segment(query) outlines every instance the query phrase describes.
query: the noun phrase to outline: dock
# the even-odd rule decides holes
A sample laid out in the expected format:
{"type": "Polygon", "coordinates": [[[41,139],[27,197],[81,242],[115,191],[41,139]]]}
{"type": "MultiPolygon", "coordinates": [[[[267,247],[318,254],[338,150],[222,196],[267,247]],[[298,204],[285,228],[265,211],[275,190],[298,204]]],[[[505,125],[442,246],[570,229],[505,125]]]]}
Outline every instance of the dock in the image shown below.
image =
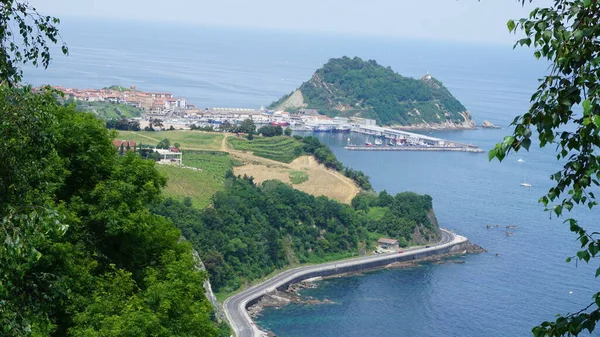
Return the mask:
{"type": "Polygon", "coordinates": [[[344,147],[344,149],[354,151],[445,151],[462,152],[481,153],[486,152],[481,149],[477,147],[471,146],[360,146],[350,145],[344,147]]]}

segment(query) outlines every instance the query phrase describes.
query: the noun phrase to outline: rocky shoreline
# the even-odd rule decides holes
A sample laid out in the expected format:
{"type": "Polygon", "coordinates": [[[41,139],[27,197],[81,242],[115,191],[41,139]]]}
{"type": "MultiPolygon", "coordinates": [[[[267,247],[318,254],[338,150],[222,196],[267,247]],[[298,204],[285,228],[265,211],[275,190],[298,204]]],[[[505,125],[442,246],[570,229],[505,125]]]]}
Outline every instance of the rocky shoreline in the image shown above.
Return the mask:
{"type": "MultiPolygon", "coordinates": [[[[364,271],[359,272],[338,274],[322,278],[311,279],[292,284],[284,291],[277,290],[273,293],[267,294],[261,298],[258,302],[247,309],[249,315],[253,318],[259,316],[264,309],[268,307],[281,307],[292,303],[310,305],[334,304],[334,302],[326,298],[322,300],[316,299],[310,296],[303,296],[299,293],[305,289],[312,289],[317,288],[317,281],[324,279],[338,278],[358,275],[362,275],[364,271]]],[[[464,263],[464,261],[447,259],[451,257],[462,254],[484,253],[488,251],[478,245],[467,241],[465,251],[435,255],[413,261],[395,262],[387,265],[383,268],[389,269],[410,268],[418,266],[424,262],[434,262],[435,264],[458,263],[464,263]]]]}
{"type": "Polygon", "coordinates": [[[306,280],[301,282],[290,285],[287,290],[283,291],[278,290],[273,293],[267,294],[261,298],[259,302],[251,306],[247,310],[249,315],[254,318],[260,315],[264,308],[271,307],[281,307],[292,303],[309,305],[330,304],[334,303],[326,298],[322,300],[316,299],[310,296],[301,296],[300,290],[318,288],[314,281],[310,281],[306,280]]]}

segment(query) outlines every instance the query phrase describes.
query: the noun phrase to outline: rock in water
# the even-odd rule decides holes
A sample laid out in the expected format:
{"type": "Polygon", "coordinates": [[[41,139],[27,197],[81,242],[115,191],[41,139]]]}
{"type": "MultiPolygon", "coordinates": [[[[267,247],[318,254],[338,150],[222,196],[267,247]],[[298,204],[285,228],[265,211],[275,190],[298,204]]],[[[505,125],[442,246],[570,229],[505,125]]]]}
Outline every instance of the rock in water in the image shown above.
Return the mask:
{"type": "Polygon", "coordinates": [[[496,126],[490,122],[486,120],[484,120],[481,126],[483,128],[494,129],[498,129],[501,127],[497,126],[496,126]]]}

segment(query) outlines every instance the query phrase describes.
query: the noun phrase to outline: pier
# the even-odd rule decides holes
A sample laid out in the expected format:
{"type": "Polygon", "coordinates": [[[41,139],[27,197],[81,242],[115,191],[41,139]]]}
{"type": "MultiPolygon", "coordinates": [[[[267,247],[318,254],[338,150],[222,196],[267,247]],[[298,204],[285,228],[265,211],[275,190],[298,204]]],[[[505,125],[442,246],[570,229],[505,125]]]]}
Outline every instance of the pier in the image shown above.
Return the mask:
{"type": "Polygon", "coordinates": [[[344,147],[344,149],[354,151],[447,151],[460,152],[483,153],[484,151],[478,147],[472,146],[431,146],[360,146],[350,145],[344,147]]]}

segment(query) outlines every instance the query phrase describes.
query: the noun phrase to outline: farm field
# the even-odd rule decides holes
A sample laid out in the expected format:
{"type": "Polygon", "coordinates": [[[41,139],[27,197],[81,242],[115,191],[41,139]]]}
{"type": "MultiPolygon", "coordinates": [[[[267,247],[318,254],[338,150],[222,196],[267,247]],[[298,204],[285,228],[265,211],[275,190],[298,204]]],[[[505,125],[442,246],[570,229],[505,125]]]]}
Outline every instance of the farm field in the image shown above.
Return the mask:
{"type": "Polygon", "coordinates": [[[183,160],[184,167],[165,165],[156,165],[159,170],[167,175],[168,179],[166,188],[164,190],[165,195],[181,201],[186,197],[190,198],[194,207],[200,208],[204,208],[208,206],[214,193],[224,189],[225,173],[232,168],[233,161],[228,154],[224,152],[214,151],[184,151],[183,160]],[[191,169],[195,168],[199,170],[191,169]]]}
{"type": "Polygon", "coordinates": [[[224,188],[225,174],[231,168],[236,175],[246,175],[254,177],[257,184],[267,180],[276,179],[291,185],[295,188],[317,196],[325,196],[348,204],[360,190],[354,182],[340,173],[329,169],[320,164],[311,156],[303,155],[301,142],[293,138],[284,136],[267,138],[257,137],[251,141],[229,134],[179,130],[175,131],[134,132],[130,131],[120,131],[118,139],[135,141],[142,144],[155,145],[163,139],[168,138],[171,144],[179,143],[183,151],[183,168],[159,165],[158,169],[167,174],[169,180],[165,189],[165,195],[180,200],[190,197],[194,206],[201,208],[208,206],[214,193],[224,188]]]}
{"type": "Polygon", "coordinates": [[[214,133],[195,131],[183,131],[177,130],[175,131],[119,131],[118,139],[127,140],[133,140],[139,143],[155,146],[162,140],[166,138],[170,140],[171,145],[178,142],[183,150],[221,150],[221,143],[224,137],[223,133],[214,133]]]}
{"type": "Polygon", "coordinates": [[[256,137],[254,140],[250,141],[240,138],[229,137],[228,142],[234,150],[251,152],[256,156],[286,163],[290,163],[291,162],[303,154],[302,145],[298,140],[290,137],[281,136],[268,138],[256,137]]]}

